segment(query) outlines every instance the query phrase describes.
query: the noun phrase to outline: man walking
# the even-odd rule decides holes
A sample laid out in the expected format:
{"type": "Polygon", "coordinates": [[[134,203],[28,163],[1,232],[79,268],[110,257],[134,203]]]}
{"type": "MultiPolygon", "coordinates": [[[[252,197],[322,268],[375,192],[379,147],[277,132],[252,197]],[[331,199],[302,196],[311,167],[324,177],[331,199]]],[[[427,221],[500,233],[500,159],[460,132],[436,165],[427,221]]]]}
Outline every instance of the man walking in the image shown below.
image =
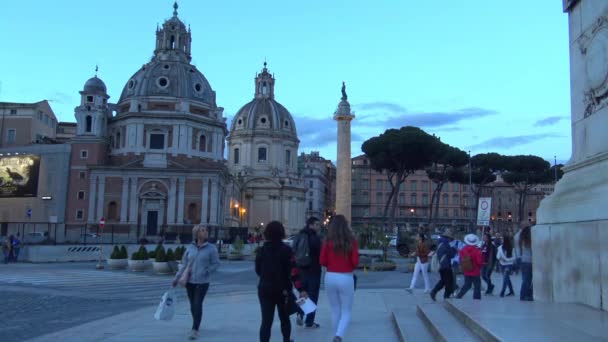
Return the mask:
{"type": "MultiPolygon", "coordinates": [[[[319,233],[321,226],[319,219],[315,217],[310,217],[306,223],[306,227],[300,231],[294,240],[293,246],[297,265],[300,275],[300,279],[302,283],[302,289],[307,293],[309,298],[317,305],[319,295],[321,276],[321,267],[319,262],[321,249],[321,240],[319,233]]],[[[304,325],[309,328],[318,328],[319,324],[315,323],[315,312],[309,313],[304,319],[304,312],[298,309],[296,323],[301,326],[304,325]]]]}
{"type": "Polygon", "coordinates": [[[451,231],[447,228],[441,236],[437,250],[437,258],[439,262],[439,267],[440,279],[439,281],[430,293],[430,297],[435,301],[437,292],[438,292],[445,287],[444,294],[444,299],[448,299],[454,290],[453,288],[454,282],[454,276],[451,265],[452,258],[456,255],[456,251],[450,244],[450,242],[453,238],[451,231]]]}

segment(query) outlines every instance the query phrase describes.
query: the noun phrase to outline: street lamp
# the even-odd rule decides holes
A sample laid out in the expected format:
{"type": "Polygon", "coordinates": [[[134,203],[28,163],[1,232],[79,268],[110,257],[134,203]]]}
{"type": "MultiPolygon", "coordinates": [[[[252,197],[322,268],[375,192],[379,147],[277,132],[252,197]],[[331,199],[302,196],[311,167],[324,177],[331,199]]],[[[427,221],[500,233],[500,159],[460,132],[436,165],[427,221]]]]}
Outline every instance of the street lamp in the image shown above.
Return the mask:
{"type": "Polygon", "coordinates": [[[246,209],[244,208],[240,208],[239,215],[239,219],[240,225],[242,228],[243,220],[243,216],[245,215],[246,211],[246,209]]]}

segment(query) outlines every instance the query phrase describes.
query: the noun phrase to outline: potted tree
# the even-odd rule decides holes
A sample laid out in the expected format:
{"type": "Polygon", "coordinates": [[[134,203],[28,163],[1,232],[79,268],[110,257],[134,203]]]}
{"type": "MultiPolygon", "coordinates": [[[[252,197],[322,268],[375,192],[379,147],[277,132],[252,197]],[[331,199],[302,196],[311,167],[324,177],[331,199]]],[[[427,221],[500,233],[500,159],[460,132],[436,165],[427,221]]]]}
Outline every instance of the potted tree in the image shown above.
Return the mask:
{"type": "Polygon", "coordinates": [[[242,260],[243,258],[243,253],[244,243],[242,239],[238,236],[233,240],[232,247],[229,254],[228,255],[228,260],[242,260]]]}
{"type": "Polygon", "coordinates": [[[175,254],[171,248],[169,248],[168,247],[167,252],[165,257],[170,269],[171,269],[171,272],[174,273],[178,271],[178,263],[179,262],[175,261],[175,254]]]}
{"type": "Polygon", "coordinates": [[[125,269],[128,265],[128,257],[126,252],[126,248],[123,246],[119,250],[119,247],[115,245],[109,259],[107,261],[108,264],[111,269],[125,269]],[[123,253],[123,248],[124,250],[124,256],[123,253]]]}
{"type": "Polygon", "coordinates": [[[176,269],[178,272],[184,266],[182,262],[183,256],[186,250],[186,247],[184,246],[178,246],[175,250],[174,256],[177,264],[176,269]]]}
{"type": "Polygon", "coordinates": [[[167,259],[164,247],[161,245],[159,245],[156,250],[156,258],[153,262],[153,268],[157,273],[162,274],[169,274],[171,273],[171,269],[168,262],[167,263],[167,259]]]}
{"type": "Polygon", "coordinates": [[[148,259],[148,252],[146,248],[142,245],[138,250],[138,251],[133,253],[130,260],[128,262],[130,269],[137,272],[141,272],[145,271],[149,264],[148,259]]]}

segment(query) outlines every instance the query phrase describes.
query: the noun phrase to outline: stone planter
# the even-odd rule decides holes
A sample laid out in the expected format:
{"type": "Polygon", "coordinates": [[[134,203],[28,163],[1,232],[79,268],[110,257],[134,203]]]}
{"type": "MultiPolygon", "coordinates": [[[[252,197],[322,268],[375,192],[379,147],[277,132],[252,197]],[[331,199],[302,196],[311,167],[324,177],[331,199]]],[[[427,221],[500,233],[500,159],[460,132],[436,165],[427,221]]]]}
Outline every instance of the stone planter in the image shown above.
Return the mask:
{"type": "Polygon", "coordinates": [[[396,264],[394,263],[388,262],[384,262],[378,261],[380,262],[374,262],[370,268],[370,271],[392,271],[396,269],[396,264]]]}
{"type": "Polygon", "coordinates": [[[171,274],[172,272],[171,268],[168,262],[158,262],[154,261],[153,264],[153,268],[156,273],[161,274],[171,274]]]}
{"type": "Polygon", "coordinates": [[[152,263],[148,260],[133,260],[129,259],[128,262],[129,268],[133,271],[138,272],[142,272],[146,270],[149,266],[152,263]]]}
{"type": "Polygon", "coordinates": [[[126,269],[128,265],[128,259],[107,259],[107,263],[110,268],[113,269],[126,269]]]}
{"type": "Polygon", "coordinates": [[[178,263],[178,261],[169,261],[168,263],[172,273],[177,273],[180,268],[181,263],[178,263]]]}
{"type": "Polygon", "coordinates": [[[244,258],[245,257],[241,254],[233,254],[231,253],[227,255],[227,259],[230,260],[234,261],[239,260],[243,260],[244,258]]]}

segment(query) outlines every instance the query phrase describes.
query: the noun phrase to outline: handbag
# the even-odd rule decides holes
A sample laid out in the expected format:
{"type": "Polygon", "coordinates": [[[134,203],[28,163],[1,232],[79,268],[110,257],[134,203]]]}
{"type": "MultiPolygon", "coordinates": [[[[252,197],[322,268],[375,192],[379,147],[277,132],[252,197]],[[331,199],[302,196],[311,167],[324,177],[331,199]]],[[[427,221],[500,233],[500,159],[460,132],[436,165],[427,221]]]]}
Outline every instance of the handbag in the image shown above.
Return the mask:
{"type": "Polygon", "coordinates": [[[299,307],[297,303],[296,302],[297,300],[296,296],[291,292],[293,291],[283,290],[282,295],[283,293],[284,299],[284,304],[288,315],[292,315],[298,312],[299,307]]]}

